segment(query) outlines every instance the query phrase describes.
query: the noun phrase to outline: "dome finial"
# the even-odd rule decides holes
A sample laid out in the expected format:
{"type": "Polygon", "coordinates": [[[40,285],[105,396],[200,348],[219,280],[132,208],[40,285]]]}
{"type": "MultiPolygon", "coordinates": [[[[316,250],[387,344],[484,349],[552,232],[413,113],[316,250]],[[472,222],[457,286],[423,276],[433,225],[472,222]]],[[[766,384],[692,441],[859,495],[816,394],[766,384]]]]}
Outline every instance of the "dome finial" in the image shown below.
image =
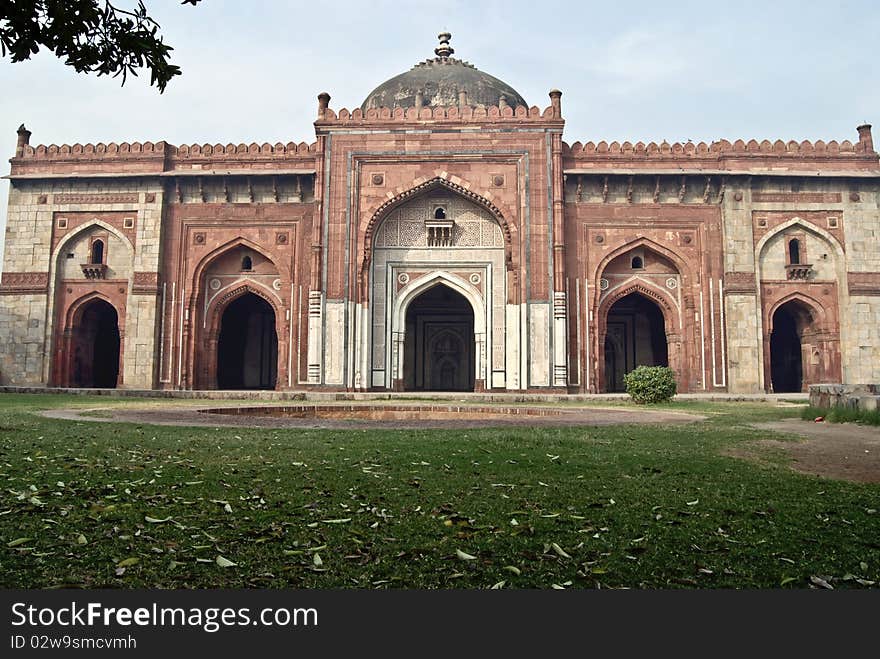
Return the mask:
{"type": "Polygon", "coordinates": [[[449,32],[444,31],[437,35],[441,45],[434,50],[435,54],[441,58],[447,58],[454,53],[454,49],[448,44],[452,36],[449,32]]]}

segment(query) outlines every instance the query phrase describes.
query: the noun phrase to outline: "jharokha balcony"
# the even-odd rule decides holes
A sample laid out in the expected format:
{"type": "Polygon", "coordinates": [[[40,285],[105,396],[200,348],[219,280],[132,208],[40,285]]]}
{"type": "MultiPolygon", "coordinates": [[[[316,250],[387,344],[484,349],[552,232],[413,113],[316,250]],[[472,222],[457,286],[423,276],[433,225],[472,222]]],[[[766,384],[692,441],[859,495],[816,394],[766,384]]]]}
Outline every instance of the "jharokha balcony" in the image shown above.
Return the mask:
{"type": "Polygon", "coordinates": [[[811,264],[787,264],[786,267],[787,280],[808,280],[812,272],[812,268],[811,264]]]}
{"type": "Polygon", "coordinates": [[[90,263],[86,264],[81,264],[82,271],[87,279],[104,279],[107,271],[107,265],[102,263],[90,263]]]}

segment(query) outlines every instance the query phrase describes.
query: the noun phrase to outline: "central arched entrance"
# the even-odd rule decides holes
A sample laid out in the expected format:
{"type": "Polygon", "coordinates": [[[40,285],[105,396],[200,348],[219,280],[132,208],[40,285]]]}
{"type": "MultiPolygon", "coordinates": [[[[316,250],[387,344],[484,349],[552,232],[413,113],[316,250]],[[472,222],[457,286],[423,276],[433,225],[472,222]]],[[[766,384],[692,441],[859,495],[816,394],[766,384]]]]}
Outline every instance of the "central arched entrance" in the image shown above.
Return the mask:
{"type": "Polygon", "coordinates": [[[638,293],[630,293],[615,302],[608,311],[604,349],[604,387],[607,392],[625,391],[624,375],[639,366],[669,366],[668,348],[664,317],[661,309],[655,302],[638,293]]]}
{"type": "Polygon", "coordinates": [[[474,313],[470,302],[462,295],[446,285],[439,284],[422,293],[409,304],[406,312],[404,358],[404,388],[408,391],[473,391],[475,384],[475,350],[474,313]]]}
{"type": "Polygon", "coordinates": [[[222,315],[217,350],[217,385],[219,389],[272,389],[276,388],[278,353],[278,343],[275,314],[271,305],[258,295],[248,292],[229,303],[222,315]]]}
{"type": "Polygon", "coordinates": [[[797,300],[791,300],[777,308],[772,317],[772,331],[770,337],[771,380],[773,392],[779,393],[802,392],[804,383],[804,354],[802,337],[812,324],[812,318],[808,309],[797,300]]]}
{"type": "Polygon", "coordinates": [[[79,321],[73,329],[73,347],[69,381],[73,387],[98,388],[114,388],[118,385],[119,371],[120,339],[117,310],[104,299],[93,299],[85,305],[79,313],[79,321]]]}

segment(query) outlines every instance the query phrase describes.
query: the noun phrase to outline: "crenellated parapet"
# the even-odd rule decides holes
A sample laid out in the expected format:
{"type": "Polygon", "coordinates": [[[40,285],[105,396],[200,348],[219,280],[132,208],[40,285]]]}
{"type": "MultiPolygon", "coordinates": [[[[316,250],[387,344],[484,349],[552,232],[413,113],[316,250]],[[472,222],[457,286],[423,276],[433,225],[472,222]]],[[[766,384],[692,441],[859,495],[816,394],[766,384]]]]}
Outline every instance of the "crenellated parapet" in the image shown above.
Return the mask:
{"type": "Polygon", "coordinates": [[[546,122],[550,121],[562,123],[562,118],[558,108],[552,105],[542,111],[536,106],[528,107],[521,105],[514,107],[509,105],[493,106],[454,105],[450,106],[394,108],[383,107],[364,110],[357,108],[353,111],[343,108],[337,112],[327,107],[319,107],[319,117],[315,123],[316,127],[324,127],[331,128],[336,126],[415,123],[419,122],[430,123],[442,122],[446,123],[529,122],[546,122]]]}
{"type": "Polygon", "coordinates": [[[31,133],[20,130],[16,155],[11,160],[11,178],[68,175],[84,176],[91,174],[106,176],[116,173],[121,175],[172,174],[178,169],[190,175],[194,167],[201,170],[234,170],[255,167],[266,170],[313,169],[320,147],[318,143],[302,143],[198,144],[174,146],[163,141],[149,142],[96,143],[31,146],[28,142],[31,133]]]}
{"type": "Polygon", "coordinates": [[[696,143],[642,142],[576,142],[571,145],[563,144],[563,156],[566,160],[566,169],[576,169],[582,166],[595,168],[604,165],[613,168],[656,168],[665,165],[686,169],[742,169],[761,168],[762,163],[787,166],[796,169],[817,167],[827,169],[878,169],[878,155],[874,150],[870,126],[859,126],[859,141],[792,141],[722,140],[696,143]]]}

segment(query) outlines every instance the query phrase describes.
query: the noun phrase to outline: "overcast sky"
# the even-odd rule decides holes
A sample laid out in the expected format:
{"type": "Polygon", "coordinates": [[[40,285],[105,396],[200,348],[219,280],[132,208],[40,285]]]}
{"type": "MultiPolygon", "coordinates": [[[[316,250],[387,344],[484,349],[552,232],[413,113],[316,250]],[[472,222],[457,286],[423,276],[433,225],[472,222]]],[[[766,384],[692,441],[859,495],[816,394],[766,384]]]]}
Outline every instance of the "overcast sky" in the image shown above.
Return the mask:
{"type": "MultiPolygon", "coordinates": [[[[312,141],[318,92],[330,92],[332,109],[357,107],[376,85],[432,55],[438,31],[450,30],[456,55],[513,86],[531,105],[547,106],[550,88],[562,89],[566,141],[762,139],[858,139],[854,127],[865,121],[880,125],[878,66],[880,51],[880,3],[872,2],[574,2],[497,0],[288,2],[264,0],[205,0],[194,8],[174,0],[144,0],[173,50],[173,61],[184,69],[163,94],[148,86],[148,72],[120,87],[119,79],[78,74],[47,53],[17,65],[0,58],[0,152],[4,160],[14,154],[16,129],[21,122],[34,132],[30,144],[165,140],[173,144],[312,141]]],[[[0,227],[5,226],[8,181],[0,181],[0,227]]],[[[116,6],[132,6],[131,0],[117,0],[116,6]]]]}

